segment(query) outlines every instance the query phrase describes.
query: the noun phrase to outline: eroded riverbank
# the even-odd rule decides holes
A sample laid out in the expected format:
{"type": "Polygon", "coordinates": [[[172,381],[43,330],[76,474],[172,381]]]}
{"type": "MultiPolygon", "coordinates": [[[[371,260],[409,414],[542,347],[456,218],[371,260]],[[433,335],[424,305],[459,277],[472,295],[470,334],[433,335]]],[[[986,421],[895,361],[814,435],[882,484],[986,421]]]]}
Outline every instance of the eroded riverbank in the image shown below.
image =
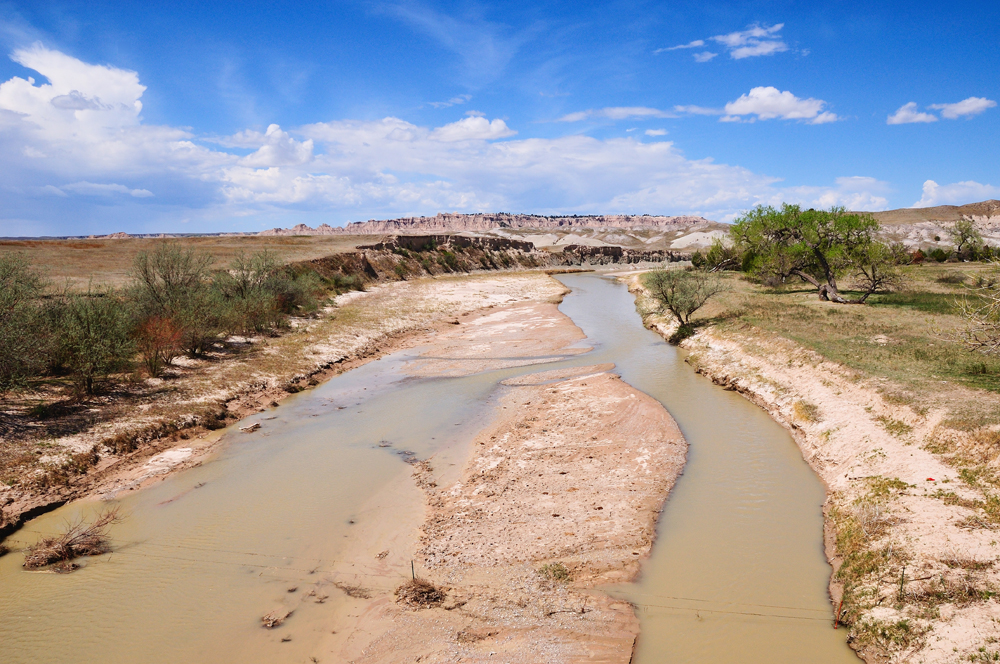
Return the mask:
{"type": "MultiPolygon", "coordinates": [[[[888,398],[902,389],[829,360],[788,340],[745,326],[740,329],[709,327],[682,343],[692,368],[726,389],[741,394],[786,428],[828,492],[825,499],[826,554],[836,570],[829,582],[833,607],[840,608],[853,648],[868,662],[923,662],[988,661],[996,658],[1000,627],[1000,604],[994,599],[998,585],[995,527],[982,512],[990,491],[975,484],[975,474],[963,473],[945,452],[956,449],[986,464],[996,457],[988,438],[947,427],[948,404],[924,411],[888,398]]],[[[666,338],[674,329],[669,320],[651,315],[646,324],[666,338]]],[[[964,399],[994,398],[966,389],[964,399]]],[[[954,401],[956,388],[948,386],[948,399],[954,401]]],[[[629,285],[638,292],[640,284],[634,277],[629,285]]]]}

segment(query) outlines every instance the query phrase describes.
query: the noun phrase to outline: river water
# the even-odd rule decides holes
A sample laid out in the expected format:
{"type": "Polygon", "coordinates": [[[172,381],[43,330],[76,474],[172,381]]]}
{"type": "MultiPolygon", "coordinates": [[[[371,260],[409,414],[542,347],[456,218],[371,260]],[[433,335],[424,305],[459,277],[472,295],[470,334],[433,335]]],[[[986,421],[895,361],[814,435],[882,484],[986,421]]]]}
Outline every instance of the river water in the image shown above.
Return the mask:
{"type": "MultiPolygon", "coordinates": [[[[607,589],[636,603],[642,626],[635,662],[857,662],[845,643],[846,632],[834,630],[826,585],[831,571],[822,553],[822,486],[786,432],[758,408],[696,375],[683,361],[683,354],[643,327],[625,287],[593,273],[558,277],[573,290],[560,307],[587,335],[592,351],[550,363],[455,378],[411,378],[401,369],[420,349],[401,352],[346,373],[244,422],[261,421],[262,429],[252,434],[228,433],[230,441],[207,463],[115,501],[127,518],[113,530],[114,553],[86,560],[84,568],[69,575],[22,572],[18,553],[0,558],[0,660],[6,663],[83,662],[266,662],[331,661],[316,649],[359,603],[332,585],[390,589],[409,576],[409,553],[399,539],[422,522],[422,496],[409,479],[408,458],[431,458],[441,483],[457,477],[472,437],[489,419],[505,378],[541,370],[613,361],[625,381],[661,401],[677,421],[690,445],[688,462],[661,515],[657,541],[637,583],[607,589]],[[275,630],[261,630],[260,616],[281,605],[296,611],[286,624],[275,630]],[[391,550],[384,560],[368,554],[391,550]]],[[[26,543],[107,505],[92,501],[73,504],[34,520],[11,539],[26,543]]]]}

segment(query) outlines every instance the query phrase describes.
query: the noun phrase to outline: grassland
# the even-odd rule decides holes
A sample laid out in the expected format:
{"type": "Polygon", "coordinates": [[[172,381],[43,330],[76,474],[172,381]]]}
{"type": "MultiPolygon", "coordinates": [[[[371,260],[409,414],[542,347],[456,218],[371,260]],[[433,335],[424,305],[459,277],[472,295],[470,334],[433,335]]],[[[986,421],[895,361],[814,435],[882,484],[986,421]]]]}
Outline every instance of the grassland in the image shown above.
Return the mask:
{"type": "Polygon", "coordinates": [[[967,430],[1000,422],[1000,399],[969,401],[967,389],[1000,394],[1000,358],[970,352],[955,339],[964,324],[957,310],[962,297],[976,296],[973,288],[978,278],[990,278],[997,268],[982,264],[911,265],[905,269],[905,289],[900,292],[874,295],[865,306],[835,305],[819,301],[814,290],[795,284],[769,290],[748,282],[733,273],[727,277],[732,290],[708,305],[702,322],[717,324],[722,330],[750,327],[784,337],[829,359],[873,378],[884,379],[883,391],[891,401],[912,406],[921,411],[944,406],[950,410],[948,425],[967,430]]]}
{"type": "Polygon", "coordinates": [[[205,236],[168,239],[150,238],[56,239],[0,240],[0,252],[22,252],[48,280],[57,285],[67,282],[74,288],[86,288],[89,282],[96,286],[119,286],[125,283],[135,255],[141,252],[150,252],[165,241],[210,254],[214,257],[213,268],[225,266],[240,251],[251,253],[265,249],[275,252],[282,262],[304,261],[354,250],[358,245],[378,242],[384,238],[375,235],[355,236],[205,236]]]}

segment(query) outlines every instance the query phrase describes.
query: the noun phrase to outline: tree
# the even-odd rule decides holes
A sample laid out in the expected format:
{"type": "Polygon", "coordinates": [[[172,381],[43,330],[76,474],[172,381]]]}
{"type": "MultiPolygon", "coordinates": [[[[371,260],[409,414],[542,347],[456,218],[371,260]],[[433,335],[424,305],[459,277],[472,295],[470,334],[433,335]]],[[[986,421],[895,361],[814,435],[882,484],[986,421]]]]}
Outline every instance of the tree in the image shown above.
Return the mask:
{"type": "Polygon", "coordinates": [[[955,244],[955,251],[959,258],[963,260],[976,260],[984,247],[985,243],[979,231],[977,230],[973,221],[968,219],[961,219],[953,223],[949,231],[955,244]]]}
{"type": "Polygon", "coordinates": [[[872,250],[880,224],[869,214],[847,212],[843,207],[833,207],[829,211],[808,209],[803,211],[798,205],[783,204],[780,210],[770,206],[760,206],[746,213],[736,221],[731,232],[737,246],[744,254],[744,268],[763,280],[772,279],[783,282],[791,277],[797,277],[815,287],[821,300],[842,303],[851,302],[840,294],[837,282],[838,277],[877,256],[872,250]]]}
{"type": "Polygon", "coordinates": [[[691,316],[704,305],[709,299],[723,290],[722,283],[716,278],[702,271],[689,271],[677,269],[659,269],[651,271],[642,276],[644,285],[656,303],[659,314],[669,312],[681,325],[675,337],[680,340],[694,332],[691,323],[691,316]]]}
{"type": "Polygon", "coordinates": [[[23,254],[5,253],[0,255],[0,392],[23,385],[26,379],[40,371],[45,365],[48,336],[45,332],[39,302],[45,284],[23,254]]]}
{"type": "Polygon", "coordinates": [[[855,288],[862,291],[862,295],[854,302],[863,303],[874,293],[901,289],[903,282],[902,273],[900,266],[908,261],[908,256],[905,249],[901,244],[891,245],[877,241],[857,250],[854,254],[852,263],[855,288]]]}

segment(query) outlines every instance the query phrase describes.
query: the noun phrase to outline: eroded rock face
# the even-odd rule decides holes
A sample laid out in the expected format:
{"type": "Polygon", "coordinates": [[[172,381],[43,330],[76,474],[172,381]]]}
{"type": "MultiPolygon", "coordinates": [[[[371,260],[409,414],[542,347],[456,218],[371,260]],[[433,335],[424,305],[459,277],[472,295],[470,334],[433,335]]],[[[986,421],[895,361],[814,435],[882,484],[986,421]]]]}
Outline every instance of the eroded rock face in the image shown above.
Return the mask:
{"type": "Polygon", "coordinates": [[[607,215],[565,216],[548,216],[500,213],[466,214],[440,213],[433,217],[410,217],[388,220],[374,220],[350,223],[343,227],[331,227],[325,223],[314,229],[301,224],[289,229],[274,229],[261,232],[263,236],[286,235],[316,235],[405,233],[445,231],[483,231],[505,228],[515,229],[526,228],[556,229],[561,228],[651,228],[679,230],[710,222],[702,217],[696,216],[607,215]]]}

